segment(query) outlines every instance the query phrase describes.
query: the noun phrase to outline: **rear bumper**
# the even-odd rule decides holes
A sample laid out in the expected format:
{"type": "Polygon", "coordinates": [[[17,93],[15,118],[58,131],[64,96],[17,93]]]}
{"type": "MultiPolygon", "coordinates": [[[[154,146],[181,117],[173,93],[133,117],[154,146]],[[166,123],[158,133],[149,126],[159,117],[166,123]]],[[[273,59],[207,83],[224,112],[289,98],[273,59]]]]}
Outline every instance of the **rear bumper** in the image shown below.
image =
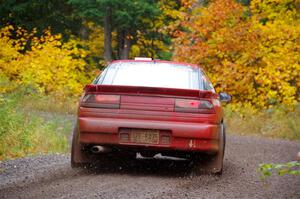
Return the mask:
{"type": "Polygon", "coordinates": [[[217,152],[219,149],[219,137],[220,125],[216,124],[183,122],[166,121],[146,120],[115,118],[79,117],[80,142],[84,144],[90,144],[109,145],[132,148],[133,147],[146,147],[151,150],[171,150],[190,151],[217,152]],[[119,132],[120,128],[154,129],[169,133],[171,137],[170,144],[164,144],[160,143],[155,145],[149,144],[124,143],[119,140],[119,132]]]}

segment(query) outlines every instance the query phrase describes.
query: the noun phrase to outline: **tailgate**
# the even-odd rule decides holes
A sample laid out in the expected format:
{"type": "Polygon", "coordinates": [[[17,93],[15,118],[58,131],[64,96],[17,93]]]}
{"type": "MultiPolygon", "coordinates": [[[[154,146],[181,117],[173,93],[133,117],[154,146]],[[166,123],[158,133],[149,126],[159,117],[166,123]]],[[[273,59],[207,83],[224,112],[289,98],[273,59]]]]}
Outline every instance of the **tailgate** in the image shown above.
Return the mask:
{"type": "Polygon", "coordinates": [[[162,111],[174,111],[174,98],[160,97],[155,97],[135,96],[129,96],[123,95],[121,96],[120,109],[143,110],[162,111]]]}

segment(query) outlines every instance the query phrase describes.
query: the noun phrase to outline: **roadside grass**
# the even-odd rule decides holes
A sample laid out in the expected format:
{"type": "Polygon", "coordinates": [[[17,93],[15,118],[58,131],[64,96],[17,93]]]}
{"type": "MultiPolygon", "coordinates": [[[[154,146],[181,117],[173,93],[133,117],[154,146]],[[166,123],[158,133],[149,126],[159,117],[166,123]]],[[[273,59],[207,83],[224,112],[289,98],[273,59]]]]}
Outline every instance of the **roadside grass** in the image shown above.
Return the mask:
{"type": "Polygon", "coordinates": [[[227,125],[228,133],[232,134],[247,135],[257,135],[266,137],[277,138],[292,140],[300,140],[300,104],[298,104],[294,110],[288,110],[284,107],[275,107],[271,109],[265,110],[255,111],[250,108],[244,107],[239,111],[233,111],[231,107],[227,106],[225,109],[225,121],[227,125]]]}
{"type": "Polygon", "coordinates": [[[68,113],[72,113],[71,104],[67,105],[60,105],[66,102],[59,103],[55,103],[57,99],[55,97],[47,96],[43,96],[39,94],[29,94],[23,90],[20,90],[0,95],[0,160],[12,159],[37,154],[60,153],[64,153],[69,151],[69,135],[72,128],[73,120],[73,116],[65,115],[68,113]]]}
{"type": "Polygon", "coordinates": [[[79,98],[66,96],[61,94],[44,95],[40,94],[32,94],[28,95],[24,95],[22,100],[20,102],[20,106],[26,111],[32,111],[32,110],[40,112],[52,113],[56,113],[69,115],[73,115],[76,113],[77,109],[77,103],[79,100],[79,98]]]}

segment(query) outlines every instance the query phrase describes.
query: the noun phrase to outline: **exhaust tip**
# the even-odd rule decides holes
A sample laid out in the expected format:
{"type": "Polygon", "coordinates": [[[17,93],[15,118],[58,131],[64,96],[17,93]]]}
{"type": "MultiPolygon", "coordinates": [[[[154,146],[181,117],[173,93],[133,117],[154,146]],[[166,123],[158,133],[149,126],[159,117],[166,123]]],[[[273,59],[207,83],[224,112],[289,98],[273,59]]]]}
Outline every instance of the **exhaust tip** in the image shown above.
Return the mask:
{"type": "Polygon", "coordinates": [[[108,152],[111,150],[109,148],[101,146],[94,146],[91,148],[91,152],[94,153],[103,153],[108,152]]]}

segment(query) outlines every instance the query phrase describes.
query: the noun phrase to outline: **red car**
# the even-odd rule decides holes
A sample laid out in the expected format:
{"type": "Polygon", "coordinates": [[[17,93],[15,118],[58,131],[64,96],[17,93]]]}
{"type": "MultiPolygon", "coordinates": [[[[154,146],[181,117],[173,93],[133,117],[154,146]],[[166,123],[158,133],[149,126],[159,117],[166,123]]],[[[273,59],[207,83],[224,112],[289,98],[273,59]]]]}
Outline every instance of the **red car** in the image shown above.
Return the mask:
{"type": "Polygon", "coordinates": [[[197,65],[167,61],[141,59],[137,60],[123,60],[113,61],[90,85],[86,85],[84,92],[80,100],[78,111],[78,117],[73,134],[71,161],[72,168],[99,161],[109,160],[115,158],[121,158],[136,157],[136,152],[145,157],[152,157],[159,153],[166,156],[182,157],[193,160],[199,168],[218,174],[222,174],[223,160],[225,145],[225,129],[221,101],[230,101],[231,97],[225,93],[217,94],[204,72],[197,65]]]}

